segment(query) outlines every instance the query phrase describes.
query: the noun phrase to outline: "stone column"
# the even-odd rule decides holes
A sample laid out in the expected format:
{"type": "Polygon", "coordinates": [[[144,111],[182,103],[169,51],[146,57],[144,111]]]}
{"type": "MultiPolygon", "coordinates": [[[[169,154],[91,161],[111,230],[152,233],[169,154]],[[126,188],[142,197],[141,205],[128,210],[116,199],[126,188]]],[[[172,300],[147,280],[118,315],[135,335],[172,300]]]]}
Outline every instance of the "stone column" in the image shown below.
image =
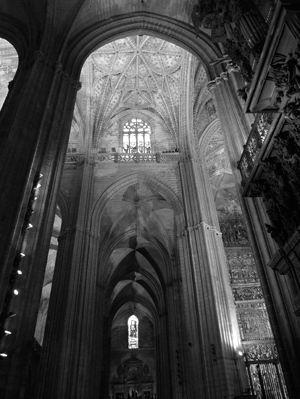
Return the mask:
{"type": "Polygon", "coordinates": [[[183,279],[183,299],[185,306],[184,316],[185,324],[185,341],[182,346],[186,349],[187,355],[185,368],[190,372],[186,378],[191,390],[188,397],[196,398],[199,392],[205,392],[206,398],[223,398],[224,395],[239,395],[246,386],[244,371],[238,353],[241,349],[241,345],[233,300],[229,282],[229,278],[223,244],[217,221],[212,224],[213,215],[204,215],[204,202],[213,203],[210,188],[203,178],[203,174],[194,172],[196,168],[192,159],[180,164],[186,212],[187,226],[180,239],[181,267],[183,279]],[[202,180],[201,196],[197,189],[196,179],[202,180]]]}
{"type": "Polygon", "coordinates": [[[5,327],[13,333],[1,341],[1,351],[9,355],[1,364],[1,382],[0,391],[3,398],[14,398],[18,396],[32,347],[34,331],[43,281],[56,204],[56,199],[67,143],[78,82],[71,79],[69,75],[56,68],[56,64],[50,60],[42,53],[38,52],[33,60],[21,68],[12,91],[1,113],[0,128],[1,134],[0,183],[1,187],[0,198],[1,205],[0,214],[1,225],[0,242],[0,306],[3,312],[11,311],[17,315],[13,318],[6,320],[5,327]],[[30,217],[30,223],[34,226],[24,236],[22,232],[26,215],[35,179],[41,173],[41,186],[37,192],[37,198],[33,206],[34,213],[30,217]],[[20,261],[19,268],[24,272],[11,286],[9,282],[13,269],[13,262],[21,251],[27,255],[20,261]],[[8,303],[5,299],[7,292],[17,288],[20,294],[8,303]],[[12,106],[12,117],[6,107],[12,106]]]}
{"type": "Polygon", "coordinates": [[[95,352],[94,341],[96,336],[95,329],[95,312],[97,312],[95,304],[97,273],[97,262],[91,262],[92,252],[97,237],[92,236],[88,228],[91,200],[93,191],[94,163],[86,159],[83,163],[77,166],[77,179],[72,195],[71,218],[68,228],[64,233],[60,240],[53,282],[41,360],[40,373],[35,397],[44,399],[57,397],[57,399],[95,397],[95,388],[101,375],[96,378],[91,378],[94,374],[94,369],[97,364],[95,360],[99,354],[95,352]]]}
{"type": "Polygon", "coordinates": [[[179,239],[179,248],[182,278],[183,300],[184,306],[183,317],[185,330],[183,348],[185,352],[185,362],[187,393],[188,398],[198,398],[200,393],[206,398],[219,398],[230,397],[240,394],[246,386],[245,370],[240,367],[241,361],[238,357],[238,352],[241,348],[241,344],[232,295],[230,287],[225,254],[210,185],[204,163],[196,156],[192,119],[193,96],[192,87],[193,74],[190,68],[186,65],[187,92],[183,93],[180,127],[181,140],[180,147],[181,154],[180,171],[184,205],[186,226],[179,239]]]}

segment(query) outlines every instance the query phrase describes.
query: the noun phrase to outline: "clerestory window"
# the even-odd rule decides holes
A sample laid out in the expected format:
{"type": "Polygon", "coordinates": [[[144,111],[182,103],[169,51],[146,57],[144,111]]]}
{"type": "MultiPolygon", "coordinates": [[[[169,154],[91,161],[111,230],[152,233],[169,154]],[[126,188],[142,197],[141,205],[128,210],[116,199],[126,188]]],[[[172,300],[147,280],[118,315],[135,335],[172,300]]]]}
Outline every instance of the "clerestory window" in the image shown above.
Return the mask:
{"type": "Polygon", "coordinates": [[[138,348],[138,327],[139,321],[137,317],[133,315],[128,319],[128,348],[130,349],[134,349],[138,348]]]}
{"type": "Polygon", "coordinates": [[[150,142],[151,131],[150,127],[146,122],[141,119],[134,118],[124,124],[123,131],[123,151],[126,153],[137,153],[135,152],[144,153],[151,153],[151,140],[150,142]]]}

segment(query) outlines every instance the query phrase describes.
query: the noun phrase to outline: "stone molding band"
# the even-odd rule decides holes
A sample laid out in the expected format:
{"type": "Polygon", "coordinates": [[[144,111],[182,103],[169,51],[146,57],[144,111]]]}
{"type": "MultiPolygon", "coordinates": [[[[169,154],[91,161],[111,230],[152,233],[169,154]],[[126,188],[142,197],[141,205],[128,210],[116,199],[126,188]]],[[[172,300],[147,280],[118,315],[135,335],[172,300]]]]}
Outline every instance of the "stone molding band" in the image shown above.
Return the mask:
{"type": "Polygon", "coordinates": [[[41,51],[37,50],[39,51],[35,51],[33,59],[29,61],[24,61],[20,63],[20,68],[24,69],[28,68],[33,65],[36,61],[42,63],[50,68],[55,71],[56,74],[63,80],[68,82],[71,88],[73,88],[76,90],[80,90],[82,86],[81,82],[78,80],[74,80],[67,72],[63,70],[62,65],[58,60],[54,61],[54,62],[47,58],[45,54],[41,51]]]}
{"type": "Polygon", "coordinates": [[[214,226],[208,225],[207,223],[203,222],[199,222],[192,226],[188,226],[184,228],[182,232],[177,236],[183,238],[181,237],[187,236],[193,231],[195,231],[199,229],[201,227],[205,228],[204,229],[213,231],[218,235],[222,236],[222,233],[214,226]]]}
{"type": "Polygon", "coordinates": [[[212,80],[207,83],[207,88],[210,92],[213,88],[214,90],[218,85],[222,83],[222,81],[227,81],[229,78],[229,74],[233,72],[239,72],[241,71],[240,67],[233,63],[232,61],[228,60],[226,66],[224,67],[228,70],[223,72],[219,76],[212,80]]]}

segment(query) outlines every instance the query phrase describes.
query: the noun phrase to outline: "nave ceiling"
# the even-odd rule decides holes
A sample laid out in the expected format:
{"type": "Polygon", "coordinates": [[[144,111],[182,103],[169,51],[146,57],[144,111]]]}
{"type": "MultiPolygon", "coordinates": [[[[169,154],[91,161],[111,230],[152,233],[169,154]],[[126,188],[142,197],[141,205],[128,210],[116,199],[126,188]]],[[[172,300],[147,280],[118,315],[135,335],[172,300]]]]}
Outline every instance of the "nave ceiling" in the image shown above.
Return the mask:
{"type": "Polygon", "coordinates": [[[182,64],[184,57],[190,56],[185,50],[171,43],[155,37],[136,35],[117,40],[106,45],[93,52],[84,64],[80,78],[83,85],[81,92],[84,93],[86,89],[91,97],[92,118],[93,132],[95,142],[109,129],[114,121],[127,115],[134,114],[147,115],[157,119],[174,141],[178,143],[179,115],[180,98],[181,92],[182,64]]]}

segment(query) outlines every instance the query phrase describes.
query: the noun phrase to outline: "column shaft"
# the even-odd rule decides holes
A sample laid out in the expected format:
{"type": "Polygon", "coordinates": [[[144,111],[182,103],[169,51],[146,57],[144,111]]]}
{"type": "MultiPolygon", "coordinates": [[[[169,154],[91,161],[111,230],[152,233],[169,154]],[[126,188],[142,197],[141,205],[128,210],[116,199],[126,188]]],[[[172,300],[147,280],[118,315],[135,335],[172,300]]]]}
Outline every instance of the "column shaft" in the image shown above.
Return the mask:
{"type": "Polygon", "coordinates": [[[74,190],[71,211],[71,221],[63,239],[65,241],[62,247],[59,246],[50,302],[41,361],[41,371],[36,394],[36,398],[50,399],[54,397],[60,399],[90,397],[95,390],[93,384],[97,385],[97,379],[92,380],[93,370],[96,365],[95,360],[94,340],[96,335],[95,328],[95,303],[97,272],[97,264],[90,262],[92,248],[95,244],[96,237],[92,237],[88,229],[89,211],[93,185],[93,164],[86,162],[78,166],[78,173],[77,186],[74,190]]]}
{"type": "MultiPolygon", "coordinates": [[[[0,119],[3,127],[1,138],[0,183],[3,188],[0,194],[1,203],[7,205],[0,208],[1,231],[0,248],[1,269],[0,274],[0,304],[3,305],[7,290],[11,290],[9,279],[12,272],[14,259],[21,250],[26,254],[20,264],[23,274],[16,281],[13,288],[19,289],[19,295],[10,302],[7,310],[15,312],[17,317],[7,320],[6,326],[13,333],[1,342],[1,351],[7,351],[9,356],[1,365],[1,380],[3,384],[0,388],[4,398],[16,398],[21,387],[32,348],[34,331],[43,281],[56,204],[56,198],[64,160],[76,92],[70,85],[68,80],[64,80],[43,60],[35,60],[23,76],[26,81],[19,90],[15,86],[6,105],[11,104],[17,95],[18,105],[13,119],[7,124],[5,118],[0,119]],[[34,207],[34,212],[29,219],[33,227],[24,236],[22,229],[35,177],[39,173],[43,174],[34,207]]],[[[21,81],[18,77],[16,85],[21,81]]],[[[7,113],[4,108],[3,115],[7,113]]]]}

